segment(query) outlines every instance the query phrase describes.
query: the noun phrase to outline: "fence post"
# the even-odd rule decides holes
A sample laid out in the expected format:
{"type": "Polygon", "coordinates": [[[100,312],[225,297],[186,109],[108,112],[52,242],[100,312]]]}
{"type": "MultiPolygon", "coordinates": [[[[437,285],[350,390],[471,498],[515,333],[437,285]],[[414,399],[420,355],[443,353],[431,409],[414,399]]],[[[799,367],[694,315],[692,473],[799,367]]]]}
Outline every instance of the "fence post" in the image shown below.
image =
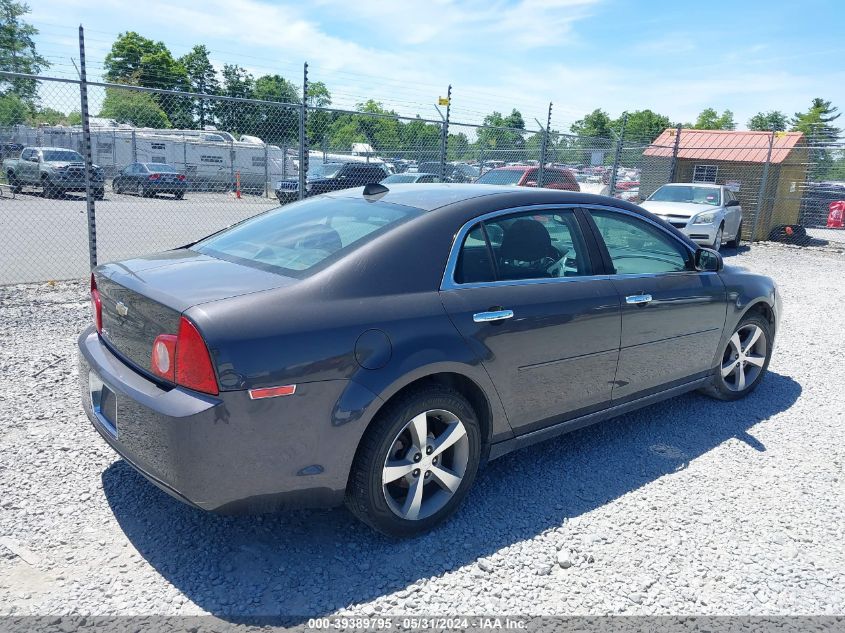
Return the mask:
{"type": "Polygon", "coordinates": [[[543,129],[543,135],[541,139],[541,143],[537,179],[537,187],[544,187],[545,166],[547,161],[547,152],[553,104],[550,101],[548,109],[547,121],[545,129],[543,129]]]}
{"type": "Polygon", "coordinates": [[[609,185],[609,196],[614,196],[618,175],[617,173],[620,165],[621,158],[621,154],[623,147],[626,125],[627,125],[628,113],[624,112],[619,135],[617,139],[616,150],[612,167],[609,185]]]}
{"type": "Polygon", "coordinates": [[[757,198],[757,207],[753,218],[751,234],[749,241],[753,242],[757,240],[756,234],[759,223],[759,219],[763,209],[770,165],[775,135],[775,130],[772,129],[769,139],[767,158],[763,168],[760,186],[757,198]]]}
{"type": "Polygon", "coordinates": [[[451,103],[451,93],[452,87],[450,83],[447,92],[446,116],[442,124],[441,135],[440,162],[440,182],[445,182],[446,176],[446,167],[448,138],[449,122],[451,103]]]}
{"type": "Polygon", "coordinates": [[[89,256],[89,263],[92,270],[97,265],[96,218],[94,196],[91,184],[93,169],[87,88],[86,66],[84,40],[84,31],[82,25],[79,25],[80,76],[80,101],[83,136],[83,145],[85,165],[85,184],[88,232],[89,256]]]}
{"type": "Polygon", "coordinates": [[[677,160],[679,151],[679,147],[682,127],[680,123],[676,129],[675,140],[672,157],[670,170],[669,177],[669,183],[674,182],[677,164],[677,160]]]}
{"type": "Polygon", "coordinates": [[[264,196],[269,198],[270,185],[269,180],[269,157],[268,144],[265,139],[264,146],[264,196]]]}
{"type": "Polygon", "coordinates": [[[299,162],[298,185],[298,199],[301,200],[305,198],[305,189],[307,182],[308,154],[305,147],[306,141],[305,124],[306,126],[306,105],[308,94],[308,63],[305,61],[303,70],[302,101],[299,114],[299,162]]]}

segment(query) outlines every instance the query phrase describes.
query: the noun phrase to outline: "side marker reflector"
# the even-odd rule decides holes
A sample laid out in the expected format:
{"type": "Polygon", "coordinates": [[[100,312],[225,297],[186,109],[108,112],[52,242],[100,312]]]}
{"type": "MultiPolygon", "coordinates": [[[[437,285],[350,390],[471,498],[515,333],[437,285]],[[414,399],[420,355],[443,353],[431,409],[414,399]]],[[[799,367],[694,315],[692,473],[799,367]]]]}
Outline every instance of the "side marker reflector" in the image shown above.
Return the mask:
{"type": "Polygon", "coordinates": [[[281,386],[267,388],[253,389],[249,390],[249,397],[254,400],[282,396],[294,395],[296,389],[296,385],[287,385],[281,386]]]}

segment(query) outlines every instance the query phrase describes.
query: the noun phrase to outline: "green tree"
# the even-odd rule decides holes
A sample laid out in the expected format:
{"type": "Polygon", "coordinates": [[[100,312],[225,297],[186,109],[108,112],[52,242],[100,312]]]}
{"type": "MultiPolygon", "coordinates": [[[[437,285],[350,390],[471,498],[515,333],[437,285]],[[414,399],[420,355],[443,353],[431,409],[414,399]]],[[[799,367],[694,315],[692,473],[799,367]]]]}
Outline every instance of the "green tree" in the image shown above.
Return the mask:
{"type": "MultiPolygon", "coordinates": [[[[166,90],[185,91],[189,89],[188,76],[185,67],[174,58],[163,42],[157,42],[142,36],[134,31],[129,31],[118,36],[106,57],[104,64],[106,81],[166,90]]],[[[167,116],[169,122],[179,127],[193,127],[192,106],[190,99],[172,95],[156,94],[152,97],[167,116]]]]}
{"type": "MultiPolygon", "coordinates": [[[[306,132],[309,146],[321,148],[327,143],[329,130],[333,120],[333,113],[319,110],[309,110],[307,115],[306,132]]],[[[331,102],[331,95],[324,82],[315,82],[308,85],[308,108],[320,108],[329,106],[331,102]]]]}
{"type": "Polygon", "coordinates": [[[518,131],[525,128],[524,120],[519,110],[513,109],[510,115],[504,116],[496,110],[484,117],[483,124],[488,127],[478,129],[476,146],[483,154],[485,160],[517,161],[525,159],[525,141],[524,134],[518,131]],[[496,128],[509,128],[507,129],[494,129],[496,128]]]}
{"type": "Polygon", "coordinates": [[[611,138],[613,135],[613,122],[607,113],[600,109],[596,109],[581,119],[574,122],[570,127],[571,132],[581,137],[611,138]]]}
{"type": "Polygon", "coordinates": [[[766,112],[759,112],[750,118],[748,122],[748,129],[756,131],[786,131],[788,123],[788,118],[786,114],[780,111],[773,110],[766,112]]]}
{"type": "Polygon", "coordinates": [[[720,115],[714,108],[705,108],[698,116],[696,122],[692,127],[694,129],[719,130],[732,130],[736,128],[736,124],[731,110],[725,109],[720,115]]]}
{"type": "MultiPolygon", "coordinates": [[[[639,141],[650,143],[668,128],[676,127],[667,116],[656,113],[649,109],[635,111],[629,113],[625,127],[625,138],[635,142],[639,141]]],[[[620,132],[624,115],[612,122],[611,127],[617,134],[620,132]]]]}
{"type": "Polygon", "coordinates": [[[164,111],[150,93],[133,91],[128,89],[107,88],[106,93],[99,116],[105,118],[115,119],[118,123],[125,123],[136,127],[171,128],[171,123],[164,111]]]}
{"type": "Polygon", "coordinates": [[[104,64],[106,81],[171,90],[185,90],[188,86],[188,76],[185,67],[174,58],[163,42],[156,42],[131,31],[119,35],[106,56],[104,64]]]}
{"type": "MultiPolygon", "coordinates": [[[[248,134],[252,132],[255,126],[255,114],[256,106],[252,104],[224,101],[219,101],[215,107],[218,124],[222,129],[233,133],[248,134]]],[[[223,66],[221,91],[224,96],[242,98],[252,98],[254,89],[255,81],[251,74],[245,69],[237,65],[227,64],[223,66]]]]}
{"type": "Polygon", "coordinates": [[[31,112],[28,123],[35,126],[44,125],[54,126],[57,125],[68,125],[68,117],[63,112],[47,107],[39,108],[31,112]]]}
{"type": "Polygon", "coordinates": [[[30,113],[28,104],[19,96],[12,92],[0,96],[0,127],[6,127],[24,123],[27,119],[30,113]]]}
{"type": "Polygon", "coordinates": [[[462,159],[468,158],[469,154],[470,144],[468,138],[465,133],[460,132],[458,133],[449,133],[448,138],[448,159],[452,161],[462,159]]]}
{"type": "MultiPolygon", "coordinates": [[[[204,94],[217,94],[220,89],[220,83],[215,70],[209,59],[209,50],[203,45],[196,45],[188,52],[177,60],[185,69],[187,81],[187,88],[192,92],[204,94]]],[[[192,105],[191,109],[201,130],[207,124],[213,123],[212,109],[205,99],[197,99],[192,105]]]]}
{"type": "Polygon", "coordinates": [[[817,144],[834,142],[842,131],[831,124],[841,116],[837,107],[831,105],[831,101],[820,98],[814,98],[809,109],[805,112],[796,113],[790,122],[792,130],[803,132],[810,141],[817,144]]]}
{"type": "MultiPolygon", "coordinates": [[[[298,130],[299,110],[295,108],[254,105],[254,112],[252,133],[260,137],[266,142],[277,143],[288,142],[294,139],[298,139],[298,130]]],[[[265,75],[255,80],[252,97],[263,101],[298,104],[301,100],[295,85],[278,75],[265,75]]]]}
{"type": "MultiPolygon", "coordinates": [[[[37,52],[34,37],[40,31],[20,18],[30,13],[30,7],[25,3],[14,0],[0,0],[0,70],[28,74],[36,74],[50,65],[46,59],[37,52]]],[[[37,97],[37,81],[29,79],[0,79],[0,96],[12,92],[30,106],[35,104],[37,97]]]]}
{"type": "MultiPolygon", "coordinates": [[[[403,146],[400,140],[400,129],[402,125],[397,119],[380,116],[356,116],[358,127],[375,152],[386,155],[393,156],[402,151],[403,146]]],[[[363,114],[368,114],[396,116],[395,112],[385,109],[381,103],[371,99],[365,102],[356,104],[356,109],[363,114]]]]}

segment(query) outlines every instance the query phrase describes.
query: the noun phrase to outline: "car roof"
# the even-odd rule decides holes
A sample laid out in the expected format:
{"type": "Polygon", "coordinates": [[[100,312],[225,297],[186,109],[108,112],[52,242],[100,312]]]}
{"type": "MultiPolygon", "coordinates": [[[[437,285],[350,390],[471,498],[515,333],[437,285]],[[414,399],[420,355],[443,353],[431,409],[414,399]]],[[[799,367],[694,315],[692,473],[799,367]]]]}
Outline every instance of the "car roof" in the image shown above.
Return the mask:
{"type": "MultiPolygon", "coordinates": [[[[433,211],[440,208],[474,199],[484,198],[490,202],[499,197],[503,208],[511,206],[527,206],[535,204],[557,204],[568,205],[577,204],[610,205],[634,211],[642,215],[648,213],[638,207],[622,200],[599,195],[562,190],[478,184],[436,183],[426,183],[404,184],[390,184],[387,192],[373,197],[378,201],[416,208],[425,211],[433,211]]],[[[363,196],[364,187],[357,187],[324,194],[327,198],[354,198],[363,196]]]]}
{"type": "Polygon", "coordinates": [[[533,166],[525,165],[523,166],[518,165],[514,166],[505,166],[492,169],[485,173],[489,173],[492,171],[524,171],[530,169],[536,169],[538,166],[533,166]]]}
{"type": "Polygon", "coordinates": [[[663,185],[665,187],[675,187],[679,186],[694,187],[720,187],[724,186],[719,184],[713,183],[668,183],[663,185]]]}

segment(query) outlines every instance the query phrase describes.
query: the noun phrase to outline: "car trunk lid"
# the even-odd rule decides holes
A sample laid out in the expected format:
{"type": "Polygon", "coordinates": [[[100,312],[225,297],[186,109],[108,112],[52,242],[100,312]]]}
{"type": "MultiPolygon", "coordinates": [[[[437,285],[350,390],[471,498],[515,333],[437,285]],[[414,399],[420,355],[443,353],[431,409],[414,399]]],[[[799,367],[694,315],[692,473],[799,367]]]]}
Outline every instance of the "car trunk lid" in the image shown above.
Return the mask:
{"type": "Polygon", "coordinates": [[[283,287],[296,281],[288,277],[225,261],[187,249],[181,249],[156,255],[107,264],[96,269],[94,273],[102,303],[103,337],[115,351],[140,369],[149,372],[153,341],[161,334],[177,334],[181,314],[191,306],[241,295],[283,287]]]}

